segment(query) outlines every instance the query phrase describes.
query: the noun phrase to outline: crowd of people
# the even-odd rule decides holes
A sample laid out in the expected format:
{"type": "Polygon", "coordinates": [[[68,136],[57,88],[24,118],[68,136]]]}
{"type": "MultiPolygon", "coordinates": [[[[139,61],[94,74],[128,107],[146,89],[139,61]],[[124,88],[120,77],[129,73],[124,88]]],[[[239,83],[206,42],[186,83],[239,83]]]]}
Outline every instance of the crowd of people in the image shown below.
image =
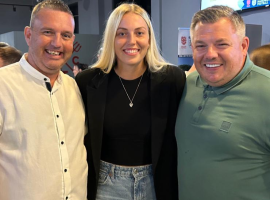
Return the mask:
{"type": "Polygon", "coordinates": [[[73,50],[75,20],[72,13],[66,3],[61,0],[44,0],[36,5],[31,13],[30,25],[25,27],[24,33],[29,52],[23,53],[4,42],[0,42],[0,113],[0,199],[7,200],[61,200],[110,200],[114,199],[161,200],[270,200],[270,121],[268,104],[270,100],[269,86],[270,80],[269,45],[262,46],[248,54],[249,40],[245,33],[245,24],[241,16],[231,8],[224,6],[214,6],[195,12],[190,27],[190,31],[194,63],[188,76],[184,71],[165,60],[156,41],[153,27],[148,13],[136,3],[123,3],[113,10],[107,21],[100,48],[96,62],[89,66],[79,62],[73,68],[74,78],[62,72],[61,68],[71,57],[73,50]]]}

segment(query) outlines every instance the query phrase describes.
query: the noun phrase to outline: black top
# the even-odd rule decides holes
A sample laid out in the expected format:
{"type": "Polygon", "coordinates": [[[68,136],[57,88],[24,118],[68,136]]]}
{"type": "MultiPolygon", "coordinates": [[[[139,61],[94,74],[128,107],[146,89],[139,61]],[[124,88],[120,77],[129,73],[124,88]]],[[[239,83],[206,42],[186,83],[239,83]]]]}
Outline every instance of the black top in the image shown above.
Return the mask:
{"type": "Polygon", "coordinates": [[[102,144],[101,160],[119,165],[134,166],[143,165],[152,163],[151,158],[151,133],[150,126],[151,128],[150,107],[150,81],[148,73],[146,71],[144,74],[136,94],[133,100],[133,107],[129,106],[130,101],[123,87],[124,86],[131,100],[132,99],[140,81],[141,77],[134,80],[127,80],[121,79],[123,84],[122,85],[117,74],[112,70],[109,77],[107,95],[104,119],[104,129],[102,144]]]}

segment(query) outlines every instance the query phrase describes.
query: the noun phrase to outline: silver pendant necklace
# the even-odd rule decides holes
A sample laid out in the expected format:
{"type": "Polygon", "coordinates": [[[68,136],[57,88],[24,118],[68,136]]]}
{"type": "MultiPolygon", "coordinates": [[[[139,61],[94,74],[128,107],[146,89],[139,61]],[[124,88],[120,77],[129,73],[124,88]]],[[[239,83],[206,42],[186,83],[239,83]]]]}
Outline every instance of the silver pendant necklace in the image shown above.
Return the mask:
{"type": "Polygon", "coordinates": [[[142,75],[139,82],[135,92],[131,100],[124,85],[122,81],[120,76],[118,76],[120,81],[127,96],[130,102],[129,105],[131,107],[133,107],[134,103],[133,105],[133,100],[135,96],[140,85],[141,81],[143,77],[143,75],[142,75]]]}

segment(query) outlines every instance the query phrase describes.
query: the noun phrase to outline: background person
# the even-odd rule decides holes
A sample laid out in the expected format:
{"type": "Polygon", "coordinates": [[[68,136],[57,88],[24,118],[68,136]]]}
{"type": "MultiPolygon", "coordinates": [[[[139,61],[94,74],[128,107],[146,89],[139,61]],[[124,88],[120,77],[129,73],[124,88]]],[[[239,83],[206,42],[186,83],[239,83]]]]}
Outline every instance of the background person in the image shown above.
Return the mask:
{"type": "Polygon", "coordinates": [[[176,123],[176,135],[178,147],[178,164],[179,200],[238,200],[242,199],[249,200],[259,199],[264,200],[270,199],[270,113],[270,94],[269,90],[270,80],[270,72],[255,65],[250,60],[248,54],[249,39],[245,35],[245,23],[239,14],[227,6],[214,6],[197,12],[193,17],[190,29],[194,63],[197,70],[188,76],[186,85],[180,105],[176,123]]]}
{"type": "Polygon", "coordinates": [[[193,72],[196,71],[195,65],[193,64],[189,70],[184,73],[186,73],[186,77],[187,76],[193,72]]]}
{"type": "Polygon", "coordinates": [[[0,200],[61,200],[65,199],[86,200],[87,170],[86,153],[83,141],[85,133],[85,115],[82,100],[78,88],[74,79],[60,71],[62,67],[72,55],[74,37],[74,18],[67,5],[59,0],[45,0],[35,6],[31,16],[30,27],[26,27],[24,31],[26,41],[29,47],[28,53],[24,54],[20,61],[0,69],[0,167],[0,183],[1,189],[0,200]]]}
{"type": "Polygon", "coordinates": [[[0,47],[0,67],[4,67],[5,66],[19,61],[22,56],[22,53],[18,50],[15,48],[11,46],[6,46],[4,47],[0,47]]]}
{"type": "Polygon", "coordinates": [[[103,49],[97,62],[89,69],[79,73],[76,77],[88,114],[88,127],[89,133],[84,140],[87,150],[89,168],[88,183],[88,199],[132,199],[143,198],[148,200],[157,199],[167,200],[178,199],[177,182],[177,149],[174,131],[177,109],[185,82],[185,73],[180,69],[165,62],[159,52],[150,19],[145,10],[135,4],[122,4],[113,11],[108,20],[105,31],[102,45],[103,49]]]}
{"type": "Polygon", "coordinates": [[[250,54],[250,58],[254,64],[268,70],[270,70],[270,44],[268,44],[259,47],[253,50],[250,54]]]}
{"type": "Polygon", "coordinates": [[[0,42],[0,47],[4,47],[9,46],[9,44],[5,42],[0,42]]]}
{"type": "Polygon", "coordinates": [[[88,65],[83,63],[76,63],[78,64],[74,65],[73,70],[74,77],[80,72],[88,68],[88,65]]]}

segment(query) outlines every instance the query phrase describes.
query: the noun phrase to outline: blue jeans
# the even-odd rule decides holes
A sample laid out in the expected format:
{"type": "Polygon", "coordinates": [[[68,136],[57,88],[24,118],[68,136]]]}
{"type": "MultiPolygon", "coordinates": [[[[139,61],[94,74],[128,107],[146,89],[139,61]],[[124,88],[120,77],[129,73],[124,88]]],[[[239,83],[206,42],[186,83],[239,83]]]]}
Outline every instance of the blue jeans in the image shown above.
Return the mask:
{"type": "Polygon", "coordinates": [[[156,200],[152,171],[152,165],[139,166],[133,167],[125,167],[101,161],[100,165],[100,169],[98,185],[96,200],[156,200]]]}

